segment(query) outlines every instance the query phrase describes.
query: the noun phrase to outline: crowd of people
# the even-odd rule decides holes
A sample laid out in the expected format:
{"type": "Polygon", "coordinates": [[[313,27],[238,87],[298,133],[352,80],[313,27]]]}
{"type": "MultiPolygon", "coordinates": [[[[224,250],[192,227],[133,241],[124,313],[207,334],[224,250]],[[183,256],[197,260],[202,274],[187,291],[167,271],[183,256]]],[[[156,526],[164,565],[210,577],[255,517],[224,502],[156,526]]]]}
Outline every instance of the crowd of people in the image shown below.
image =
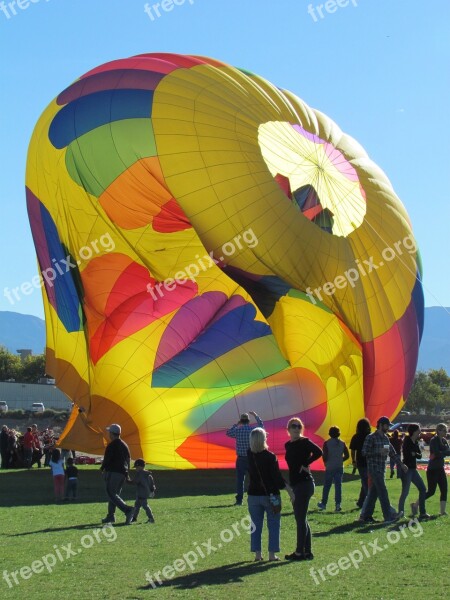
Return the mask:
{"type": "Polygon", "coordinates": [[[64,500],[77,499],[77,469],[74,465],[75,452],[68,450],[60,450],[56,448],[59,437],[50,427],[40,432],[36,425],[27,426],[25,433],[20,432],[3,424],[0,434],[1,464],[1,469],[14,469],[23,468],[29,470],[36,464],[38,468],[49,467],[53,478],[56,503],[64,500]]]}
{"type": "Polygon", "coordinates": [[[27,428],[25,434],[3,424],[0,434],[1,466],[2,469],[20,468],[31,468],[35,463],[39,469],[42,467],[42,458],[44,461],[44,466],[49,466],[50,459],[53,448],[54,449],[59,437],[51,428],[47,428],[43,431],[39,432],[36,423],[27,428]]]}
{"type": "MultiPolygon", "coordinates": [[[[357,504],[361,510],[358,522],[373,523],[375,504],[379,500],[385,524],[393,523],[404,516],[405,504],[412,483],[418,489],[418,500],[411,502],[412,516],[423,520],[431,517],[426,511],[426,500],[440,490],[440,515],[447,515],[446,508],[448,486],[444,461],[450,454],[446,424],[438,423],[435,435],[430,442],[430,454],[426,472],[427,488],[417,470],[417,460],[422,457],[420,424],[411,423],[403,440],[400,435],[388,436],[390,421],[386,416],[380,417],[372,434],[369,421],[364,418],[359,420],[349,448],[340,438],[340,430],[336,425],[329,428],[329,437],[321,448],[304,434],[304,423],[295,416],[287,422],[288,440],[285,444],[285,458],[289,471],[289,482],[283,478],[276,455],[269,450],[264,423],[255,412],[241,414],[239,421],[226,431],[226,435],[236,441],[236,506],[243,505],[246,473],[250,476],[247,494],[248,509],[254,526],[249,544],[257,562],[262,560],[262,534],[265,516],[267,521],[269,561],[279,561],[281,509],[281,490],[286,490],[292,504],[296,525],[296,549],[284,557],[287,561],[305,561],[313,559],[311,530],[308,520],[309,503],[316,489],[310,465],[322,457],[325,468],[324,486],[318,508],[322,511],[326,510],[331,488],[334,484],[335,512],[341,511],[344,464],[351,456],[354,472],[358,471],[361,483],[361,487],[357,504]],[[397,509],[391,505],[385,479],[386,465],[389,457],[391,473],[397,471],[402,487],[397,509]],[[255,418],[255,425],[250,425],[250,414],[255,418]]],[[[113,424],[107,428],[110,439],[100,468],[104,478],[108,504],[107,514],[102,523],[115,523],[116,508],[124,513],[127,526],[136,520],[142,507],[150,524],[156,521],[147,499],[153,497],[156,489],[151,472],[146,470],[144,459],[137,459],[134,464],[137,473],[132,480],[129,475],[131,459],[129,448],[121,436],[121,425],[113,424]],[[136,486],[136,498],[134,506],[128,506],[120,496],[125,483],[136,486]]],[[[35,424],[29,427],[23,436],[4,425],[0,431],[2,468],[10,468],[18,464],[29,469],[36,462],[40,468],[42,457],[52,472],[56,502],[77,498],[78,474],[73,458],[55,447],[57,438],[49,428],[40,434],[35,424]]]]}
{"type": "Polygon", "coordinates": [[[326,510],[330,490],[333,483],[335,488],[335,512],[341,511],[344,462],[351,456],[354,470],[359,472],[361,488],[357,504],[361,511],[358,521],[362,523],[375,523],[373,515],[377,498],[380,502],[385,525],[394,523],[404,516],[404,506],[412,482],[417,488],[420,497],[411,504],[412,516],[421,519],[429,518],[425,505],[426,499],[434,495],[438,486],[440,491],[440,515],[446,515],[447,489],[447,479],[444,465],[445,457],[450,456],[450,447],[446,438],[447,426],[441,422],[436,428],[436,435],[430,440],[430,456],[427,468],[427,489],[417,469],[417,460],[423,456],[419,440],[421,431],[419,424],[411,424],[404,439],[397,435],[392,439],[387,434],[391,423],[387,417],[379,417],[374,433],[367,419],[360,419],[350,445],[350,451],[340,437],[340,430],[335,425],[329,429],[329,437],[321,448],[304,435],[304,424],[299,418],[291,418],[286,425],[289,438],[285,445],[285,459],[289,469],[289,482],[285,481],[280,471],[277,458],[269,449],[263,422],[253,411],[256,423],[251,426],[248,413],[241,415],[240,420],[225,433],[236,440],[236,505],[242,505],[245,474],[249,473],[248,500],[248,509],[254,525],[250,543],[251,551],[255,553],[255,561],[263,561],[261,540],[265,515],[267,519],[269,561],[280,560],[276,553],[280,551],[281,490],[286,490],[292,502],[297,529],[297,541],[295,551],[284,556],[286,560],[297,561],[313,560],[311,531],[307,516],[311,498],[314,494],[315,484],[309,465],[322,457],[325,467],[325,476],[321,501],[317,504],[320,511],[326,510]],[[402,488],[397,510],[391,505],[385,479],[386,464],[389,457],[392,471],[396,465],[402,488]]]}

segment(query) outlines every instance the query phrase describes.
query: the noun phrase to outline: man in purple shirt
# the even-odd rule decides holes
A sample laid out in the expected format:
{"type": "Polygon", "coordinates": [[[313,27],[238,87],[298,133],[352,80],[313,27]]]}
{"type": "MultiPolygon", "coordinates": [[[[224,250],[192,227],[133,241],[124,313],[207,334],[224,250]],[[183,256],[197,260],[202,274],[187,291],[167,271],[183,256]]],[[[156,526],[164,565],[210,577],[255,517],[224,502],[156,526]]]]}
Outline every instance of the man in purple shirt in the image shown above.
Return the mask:
{"type": "Polygon", "coordinates": [[[245,476],[248,471],[248,462],[247,453],[249,446],[249,440],[251,431],[257,427],[265,428],[263,422],[253,410],[248,413],[244,413],[240,415],[240,420],[225,432],[227,436],[236,440],[236,452],[237,456],[236,461],[236,506],[241,506],[243,502],[245,480],[245,476]],[[250,426],[249,414],[255,418],[256,424],[250,426]]]}

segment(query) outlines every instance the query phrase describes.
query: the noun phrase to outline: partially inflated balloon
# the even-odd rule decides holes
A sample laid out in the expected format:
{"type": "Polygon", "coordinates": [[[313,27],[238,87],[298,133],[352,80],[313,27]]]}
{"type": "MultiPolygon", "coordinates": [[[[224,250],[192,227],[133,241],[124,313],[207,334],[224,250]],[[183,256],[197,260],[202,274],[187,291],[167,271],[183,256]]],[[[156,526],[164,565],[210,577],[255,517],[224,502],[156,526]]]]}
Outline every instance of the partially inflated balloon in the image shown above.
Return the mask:
{"type": "Polygon", "coordinates": [[[81,77],[52,102],[38,122],[30,145],[27,169],[27,201],[32,230],[43,277],[47,336],[47,370],[76,405],[60,442],[63,446],[96,453],[104,452],[107,424],[118,422],[135,458],[142,455],[148,463],[173,468],[228,467],[234,463],[234,441],[224,434],[241,412],[256,411],[265,422],[271,450],[283,456],[287,419],[297,415],[305,421],[307,435],[320,444],[333,424],[339,426],[345,440],[354,432],[356,421],[366,415],[373,423],[381,414],[393,415],[400,409],[414,377],[423,318],[423,300],[418,268],[418,254],[406,212],[383,172],[371,162],[362,148],[327,117],[262,78],[208,58],[163,54],[150,54],[107,63],[81,77]]]}

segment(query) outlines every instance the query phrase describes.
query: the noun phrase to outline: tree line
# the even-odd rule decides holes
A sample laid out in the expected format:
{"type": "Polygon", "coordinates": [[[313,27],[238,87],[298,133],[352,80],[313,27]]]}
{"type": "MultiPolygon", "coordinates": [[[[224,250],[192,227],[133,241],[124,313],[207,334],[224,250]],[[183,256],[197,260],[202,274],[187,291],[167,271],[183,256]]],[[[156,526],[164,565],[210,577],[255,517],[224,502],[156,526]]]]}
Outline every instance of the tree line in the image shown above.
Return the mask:
{"type": "Polygon", "coordinates": [[[417,371],[414,378],[414,382],[405,405],[405,409],[415,413],[419,413],[421,409],[426,411],[429,414],[438,414],[444,410],[450,410],[450,377],[442,367],[440,370],[431,369],[427,371],[417,371]]]}
{"type": "Polygon", "coordinates": [[[9,352],[5,347],[0,347],[0,381],[5,381],[13,379],[17,382],[22,383],[38,383],[40,378],[46,376],[45,365],[45,357],[43,354],[28,357],[22,361],[20,356],[9,352]]]}

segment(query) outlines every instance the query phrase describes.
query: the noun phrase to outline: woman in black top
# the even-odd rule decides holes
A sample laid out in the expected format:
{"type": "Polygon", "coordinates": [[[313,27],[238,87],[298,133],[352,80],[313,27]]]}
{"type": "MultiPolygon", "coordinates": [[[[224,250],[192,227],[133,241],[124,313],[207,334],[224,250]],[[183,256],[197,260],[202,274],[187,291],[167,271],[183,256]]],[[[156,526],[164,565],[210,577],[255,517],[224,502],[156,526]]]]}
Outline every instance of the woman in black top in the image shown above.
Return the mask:
{"type": "MultiPolygon", "coordinates": [[[[402,445],[403,441],[399,431],[396,429],[393,433],[391,439],[390,437],[390,442],[394,449],[396,454],[400,457],[401,453],[402,445]]],[[[395,457],[390,455],[390,478],[393,478],[395,473],[395,457]]],[[[398,471],[398,477],[402,477],[399,469],[398,471]]]]}
{"type": "Polygon", "coordinates": [[[369,420],[367,418],[363,418],[358,421],[355,434],[352,438],[350,444],[351,456],[354,469],[357,468],[361,481],[361,488],[359,498],[357,502],[357,507],[362,508],[363,504],[368,492],[368,475],[366,458],[362,454],[362,449],[365,439],[371,432],[371,428],[369,420]]]}
{"type": "Polygon", "coordinates": [[[314,492],[314,481],[310,472],[309,465],[322,456],[322,450],[307,438],[302,436],[303,424],[299,418],[290,418],[287,428],[291,439],[285,445],[286,452],[285,458],[289,468],[290,483],[293,489],[295,498],[293,504],[295,517],[297,525],[297,544],[296,551],[284,557],[288,560],[313,560],[311,549],[311,531],[307,519],[307,513],[309,502],[314,492]]]}
{"type": "Polygon", "coordinates": [[[436,427],[436,435],[430,441],[430,458],[427,469],[427,473],[428,489],[426,494],[426,498],[433,496],[438,485],[440,490],[440,515],[447,515],[446,509],[448,486],[444,463],[444,458],[450,456],[450,449],[449,444],[446,438],[447,430],[447,426],[443,423],[439,423],[436,427]]]}
{"type": "Polygon", "coordinates": [[[402,449],[403,453],[403,463],[408,467],[408,471],[404,472],[398,469],[402,482],[402,491],[399,501],[398,512],[403,514],[405,501],[408,495],[411,483],[415,485],[419,492],[419,499],[417,503],[412,503],[411,507],[413,515],[417,514],[417,504],[420,508],[420,518],[430,518],[425,509],[426,490],[425,485],[420,475],[417,470],[417,459],[422,457],[418,441],[421,432],[419,424],[410,424],[408,427],[408,434],[403,441],[402,449]]]}
{"type": "Polygon", "coordinates": [[[251,543],[251,551],[255,553],[255,561],[263,560],[261,552],[261,539],[265,512],[267,515],[269,561],[279,561],[275,553],[279,551],[281,506],[280,489],[286,489],[293,500],[293,491],[286,483],[281,474],[276,456],[268,450],[266,439],[267,435],[264,429],[258,427],[252,430],[250,436],[250,447],[247,454],[248,458],[249,485],[248,490],[248,507],[252,522],[251,543]],[[270,500],[270,496],[274,497],[275,502],[278,502],[279,511],[274,513],[270,500]]]}

